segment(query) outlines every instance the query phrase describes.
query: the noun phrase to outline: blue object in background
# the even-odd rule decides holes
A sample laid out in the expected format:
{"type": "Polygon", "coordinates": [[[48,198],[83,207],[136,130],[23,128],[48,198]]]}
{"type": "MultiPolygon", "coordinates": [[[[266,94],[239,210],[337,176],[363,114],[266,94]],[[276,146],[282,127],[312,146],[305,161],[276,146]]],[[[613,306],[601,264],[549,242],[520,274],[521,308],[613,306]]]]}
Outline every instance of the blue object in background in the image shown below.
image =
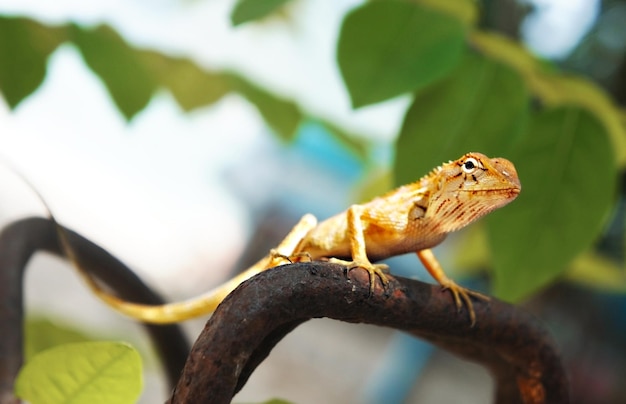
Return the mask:
{"type": "Polygon", "coordinates": [[[404,333],[397,332],[391,340],[384,356],[376,371],[371,374],[358,401],[367,404],[389,403],[406,403],[416,381],[435,350],[430,344],[404,333]]]}

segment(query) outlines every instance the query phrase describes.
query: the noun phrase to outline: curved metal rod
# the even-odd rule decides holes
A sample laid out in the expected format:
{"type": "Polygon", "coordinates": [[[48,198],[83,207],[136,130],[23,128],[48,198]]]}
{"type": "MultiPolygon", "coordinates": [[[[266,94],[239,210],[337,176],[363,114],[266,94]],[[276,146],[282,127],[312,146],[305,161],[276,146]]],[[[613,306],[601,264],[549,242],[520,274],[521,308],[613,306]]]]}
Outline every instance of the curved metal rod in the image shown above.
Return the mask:
{"type": "Polygon", "coordinates": [[[312,318],[326,317],[353,323],[367,323],[403,330],[487,367],[496,378],[496,403],[543,403],[560,404],[569,402],[568,382],[554,343],[544,327],[531,315],[516,307],[497,300],[473,302],[477,317],[476,326],[471,327],[466,311],[458,313],[450,293],[442,292],[441,287],[394,276],[385,291],[378,281],[374,294],[369,294],[369,278],[366,271],[355,269],[346,274],[346,268],[335,264],[321,262],[301,263],[270,269],[243,283],[225,299],[208,322],[193,347],[178,384],[169,403],[201,402],[210,403],[227,403],[240,390],[256,367],[266,358],[278,341],[300,324],[312,318]]]}

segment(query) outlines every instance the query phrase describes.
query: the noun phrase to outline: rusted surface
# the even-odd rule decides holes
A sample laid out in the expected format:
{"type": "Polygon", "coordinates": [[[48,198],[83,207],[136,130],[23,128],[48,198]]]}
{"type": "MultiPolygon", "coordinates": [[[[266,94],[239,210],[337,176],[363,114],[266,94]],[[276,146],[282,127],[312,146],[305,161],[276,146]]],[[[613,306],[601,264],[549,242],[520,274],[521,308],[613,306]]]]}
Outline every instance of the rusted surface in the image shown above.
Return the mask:
{"type": "MultiPolygon", "coordinates": [[[[59,255],[63,255],[57,239],[57,232],[50,221],[42,218],[30,218],[15,222],[4,228],[0,234],[0,404],[15,402],[12,394],[15,377],[23,362],[23,328],[24,316],[23,293],[23,277],[27,263],[35,252],[42,250],[59,255]]],[[[126,266],[106,251],[74,232],[67,230],[71,243],[84,267],[124,299],[147,304],[161,304],[165,302],[148,287],[126,266]]],[[[169,381],[172,387],[177,381],[189,350],[189,345],[179,325],[144,325],[161,357],[169,381]]]]}
{"type": "Polygon", "coordinates": [[[346,278],[344,267],[329,263],[315,262],[296,264],[269,270],[244,283],[228,296],[208,322],[193,347],[182,375],[169,403],[228,403],[236,392],[240,390],[254,370],[281,339],[298,325],[312,318],[327,317],[348,322],[373,324],[403,330],[489,368],[497,383],[496,403],[569,403],[569,394],[566,376],[554,344],[545,330],[535,318],[514,306],[495,300],[489,302],[473,301],[478,323],[472,328],[466,311],[457,312],[450,295],[437,286],[402,278],[392,278],[386,292],[378,282],[375,292],[370,296],[368,274],[362,270],[352,270],[346,278]]]}

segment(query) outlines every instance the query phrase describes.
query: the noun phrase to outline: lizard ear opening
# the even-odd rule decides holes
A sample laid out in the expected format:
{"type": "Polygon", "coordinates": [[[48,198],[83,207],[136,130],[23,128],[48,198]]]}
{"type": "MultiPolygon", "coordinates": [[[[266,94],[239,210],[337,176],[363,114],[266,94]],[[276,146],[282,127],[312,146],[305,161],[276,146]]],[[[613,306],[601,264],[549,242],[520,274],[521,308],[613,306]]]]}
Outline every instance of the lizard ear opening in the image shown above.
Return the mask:
{"type": "Polygon", "coordinates": [[[413,221],[414,220],[420,219],[424,217],[426,213],[426,208],[415,203],[409,212],[409,220],[413,221]]]}

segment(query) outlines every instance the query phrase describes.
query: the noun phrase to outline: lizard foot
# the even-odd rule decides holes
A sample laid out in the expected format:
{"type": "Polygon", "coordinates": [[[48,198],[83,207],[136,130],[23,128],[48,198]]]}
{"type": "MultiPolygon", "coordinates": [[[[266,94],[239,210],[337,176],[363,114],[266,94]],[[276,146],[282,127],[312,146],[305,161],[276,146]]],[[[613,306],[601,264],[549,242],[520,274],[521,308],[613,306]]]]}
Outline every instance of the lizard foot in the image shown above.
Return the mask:
{"type": "Polygon", "coordinates": [[[338,264],[346,266],[348,269],[348,271],[358,268],[364,269],[369,273],[370,281],[370,294],[374,293],[375,285],[375,279],[377,275],[379,277],[384,287],[388,286],[389,280],[387,274],[389,273],[389,269],[388,265],[384,264],[373,264],[369,262],[351,261],[347,261],[334,258],[330,258],[329,262],[338,264]]]}
{"type": "Polygon", "coordinates": [[[269,268],[277,266],[286,263],[290,263],[301,262],[305,261],[308,262],[312,261],[310,254],[306,252],[299,253],[291,255],[286,255],[281,253],[275,249],[271,249],[269,255],[269,262],[268,266],[269,268]]]}
{"type": "Polygon", "coordinates": [[[470,316],[471,326],[474,326],[476,319],[475,312],[470,297],[471,296],[482,300],[489,301],[490,297],[478,292],[460,286],[450,279],[446,279],[441,285],[445,291],[447,288],[452,293],[457,307],[457,311],[460,311],[464,303],[467,308],[470,316]]]}

